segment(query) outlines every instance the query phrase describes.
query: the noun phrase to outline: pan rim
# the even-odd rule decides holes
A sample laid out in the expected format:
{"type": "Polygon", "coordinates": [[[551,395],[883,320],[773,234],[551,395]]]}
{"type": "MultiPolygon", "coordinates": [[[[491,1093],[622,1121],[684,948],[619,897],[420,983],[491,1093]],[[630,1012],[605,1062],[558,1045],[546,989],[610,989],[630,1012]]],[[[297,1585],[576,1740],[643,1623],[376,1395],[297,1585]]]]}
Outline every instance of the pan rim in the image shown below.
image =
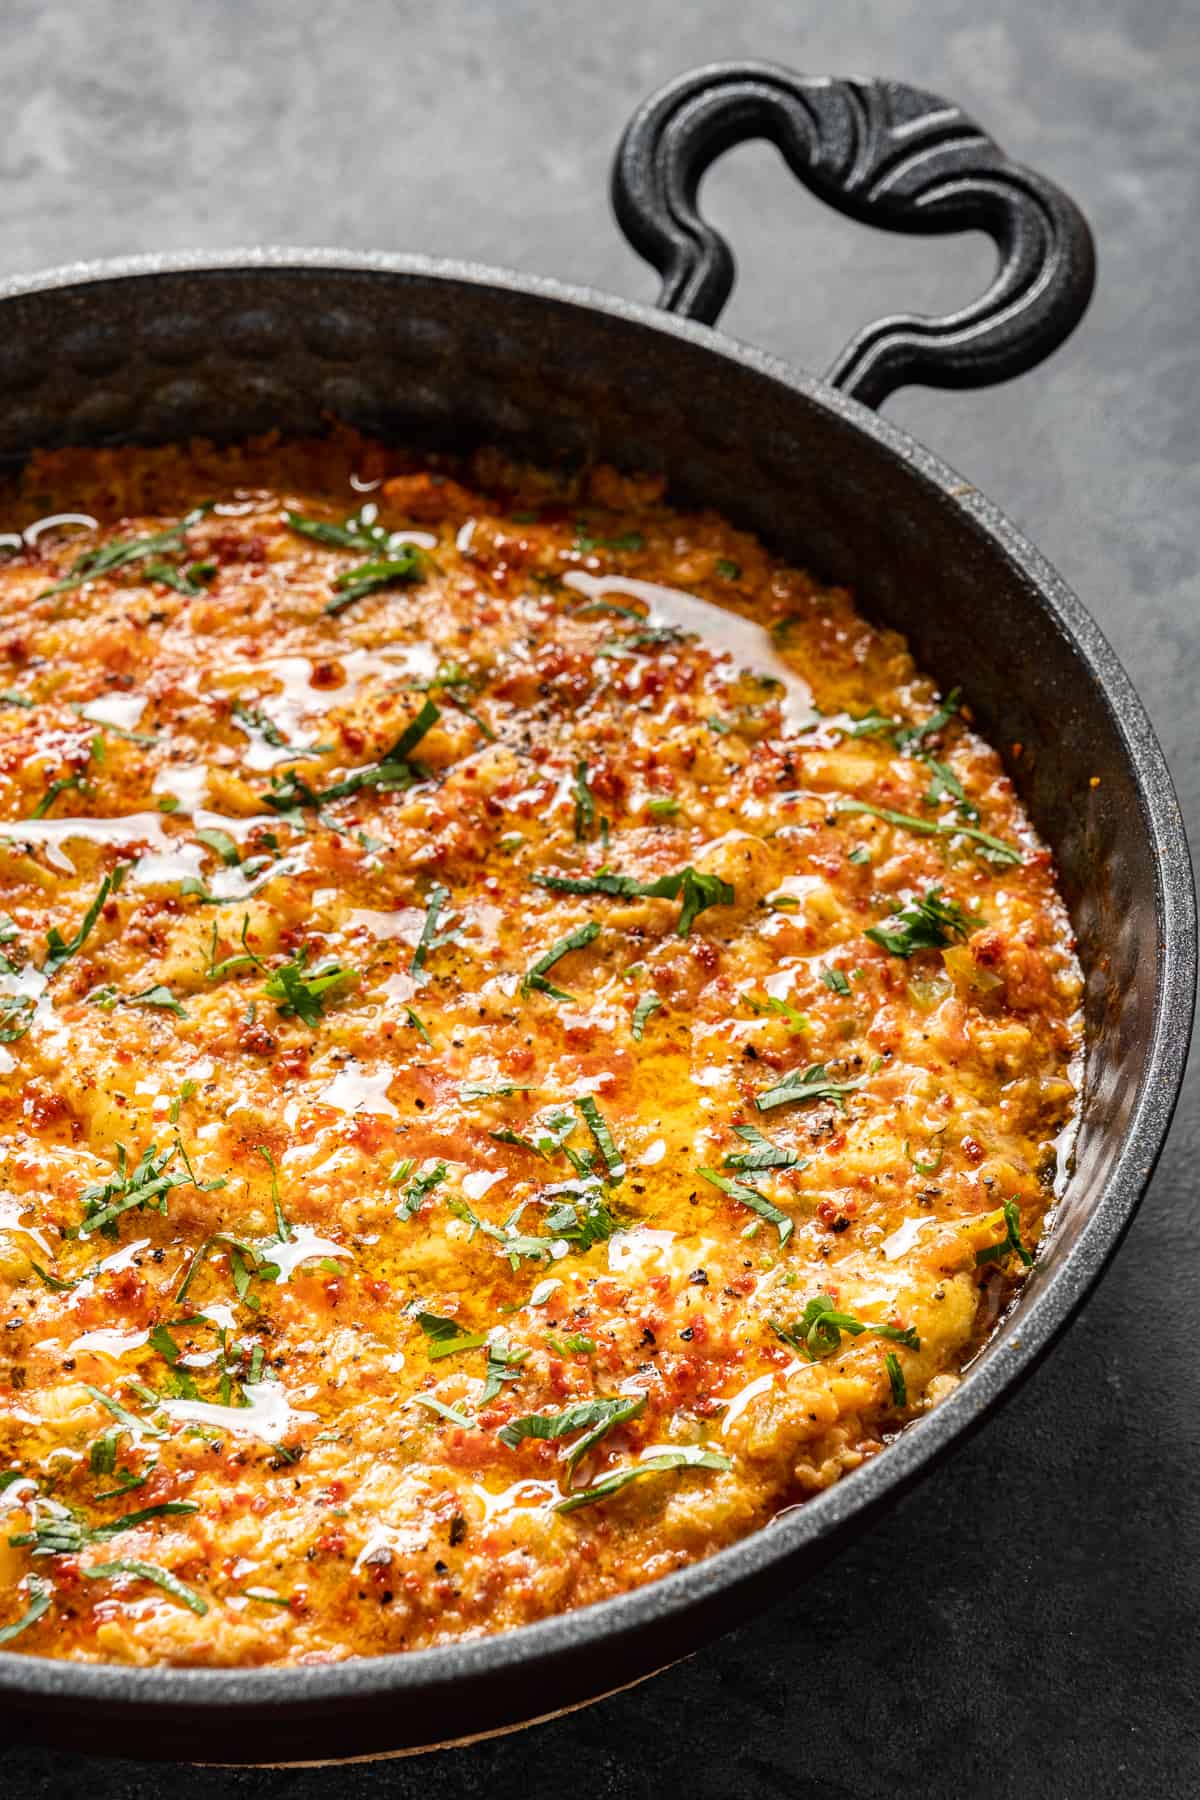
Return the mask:
{"type": "Polygon", "coordinates": [[[451,1682],[467,1697],[476,1683],[582,1651],[636,1641],[642,1630],[786,1566],[908,1486],[1018,1385],[1073,1317],[1115,1251],[1145,1192],[1170,1126],[1186,1064],[1196,983],[1195,897],[1185,829],[1170,774],[1145,708],[1105,636],[1072,590],[999,508],[909,434],[814,376],[722,332],[591,288],[477,263],[424,256],[262,246],[246,250],[187,252],[79,262],[0,282],[0,304],[51,292],[165,276],[281,271],[382,275],[495,288],[609,317],[684,340],[775,383],[869,437],[904,465],[919,487],[968,514],[973,525],[1020,575],[1032,596],[1063,634],[1107,707],[1133,777],[1155,871],[1157,932],[1161,956],[1150,1039],[1125,1135],[1092,1213],[1062,1264],[990,1345],[989,1358],[928,1416],[917,1422],[864,1468],[713,1556],[629,1592],[511,1630],[436,1647],[311,1666],[188,1668],[81,1663],[0,1650],[0,1701],[43,1699],[91,1704],[133,1703],[142,1714],[294,1713],[318,1704],[406,1697],[451,1682]]]}

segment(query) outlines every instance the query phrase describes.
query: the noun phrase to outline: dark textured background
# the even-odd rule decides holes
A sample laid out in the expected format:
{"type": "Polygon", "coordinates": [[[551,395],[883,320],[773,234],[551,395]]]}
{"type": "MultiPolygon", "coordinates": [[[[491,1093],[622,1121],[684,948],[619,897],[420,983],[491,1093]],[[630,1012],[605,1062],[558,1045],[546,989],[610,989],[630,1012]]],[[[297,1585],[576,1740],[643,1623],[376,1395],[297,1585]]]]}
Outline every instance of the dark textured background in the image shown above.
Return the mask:
{"type": "MultiPolygon", "coordinates": [[[[1044,370],[985,395],[901,394],[889,411],[1012,513],[1082,595],[1125,660],[1160,730],[1194,835],[1200,783],[1195,726],[1200,653],[1198,369],[1200,14],[1184,0],[846,0],[806,8],[781,0],[436,0],[360,0],[352,7],[307,0],[4,0],[0,92],[0,273],[131,251],[272,242],[429,251],[502,263],[647,297],[653,282],[621,244],[605,205],[608,158],[627,115],[646,90],[691,64],[744,53],[819,72],[896,75],[959,100],[1013,153],[1047,171],[1082,203],[1100,243],[1099,295],[1077,339],[1044,370]]],[[[289,1774],[172,1770],[23,1750],[0,1763],[0,1791],[34,1800],[216,1800],[590,1796],[892,1800],[897,1796],[1182,1796],[1200,1792],[1200,1293],[1195,1165],[1200,1109],[1191,1091],[1145,1208],[1113,1270],[1064,1343],[1003,1416],[837,1563],[756,1623],[640,1689],[530,1733],[410,1762],[289,1774]]],[[[824,214],[790,185],[773,151],[757,145],[734,153],[707,181],[706,204],[738,244],[743,279],[725,322],[739,336],[816,367],[867,317],[892,305],[934,308],[982,284],[990,252],[974,238],[927,244],[881,237],[824,214]]]]}

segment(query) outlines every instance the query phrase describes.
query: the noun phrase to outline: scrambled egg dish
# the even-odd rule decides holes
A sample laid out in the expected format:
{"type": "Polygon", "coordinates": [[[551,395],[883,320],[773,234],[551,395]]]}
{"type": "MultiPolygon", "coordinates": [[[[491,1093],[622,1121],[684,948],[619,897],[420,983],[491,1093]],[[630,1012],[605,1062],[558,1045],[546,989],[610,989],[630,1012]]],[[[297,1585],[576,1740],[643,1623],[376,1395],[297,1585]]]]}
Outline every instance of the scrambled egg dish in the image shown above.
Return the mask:
{"type": "Polygon", "coordinates": [[[711,1554],[855,1469],[948,1393],[1032,1258],[1066,1158],[1081,1050],[1080,974],[1053,869],[995,753],[972,732],[968,692],[938,692],[897,637],[718,517],[672,510],[657,481],[602,469],[552,476],[485,452],[467,460],[425,459],[336,431],[323,442],[42,453],[8,489],[0,516],[0,1644],[27,1653],[92,1661],[218,1665],[321,1662],[502,1630],[616,1594],[711,1554]]]}

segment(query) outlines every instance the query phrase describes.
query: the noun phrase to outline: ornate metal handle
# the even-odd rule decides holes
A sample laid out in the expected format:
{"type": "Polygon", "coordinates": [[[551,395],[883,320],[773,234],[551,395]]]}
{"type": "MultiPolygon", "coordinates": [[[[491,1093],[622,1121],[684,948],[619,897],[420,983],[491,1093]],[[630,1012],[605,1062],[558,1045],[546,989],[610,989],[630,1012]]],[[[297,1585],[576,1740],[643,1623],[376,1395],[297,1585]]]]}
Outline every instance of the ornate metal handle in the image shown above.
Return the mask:
{"type": "Polygon", "coordinates": [[[732,289],[736,266],[729,246],[698,212],[697,191],[707,166],[735,143],[764,136],[778,147],[793,173],[809,190],[848,216],[885,229],[925,235],[981,228],[999,250],[999,266],[989,290],[971,304],[940,319],[896,314],[860,331],[827,372],[828,381],[875,408],[900,386],[913,383],[950,388],[984,386],[1022,373],[1049,355],[1069,335],[1086,311],[1094,283],[1094,248],[1088,225],[1074,203],[1050,181],[1012,161],[957,106],[900,83],[804,77],[770,64],[730,63],[701,68],[668,84],[639,107],[619,145],[612,172],[612,198],[618,221],[633,246],[662,273],[661,307],[707,323],[715,322],[732,289]]]}

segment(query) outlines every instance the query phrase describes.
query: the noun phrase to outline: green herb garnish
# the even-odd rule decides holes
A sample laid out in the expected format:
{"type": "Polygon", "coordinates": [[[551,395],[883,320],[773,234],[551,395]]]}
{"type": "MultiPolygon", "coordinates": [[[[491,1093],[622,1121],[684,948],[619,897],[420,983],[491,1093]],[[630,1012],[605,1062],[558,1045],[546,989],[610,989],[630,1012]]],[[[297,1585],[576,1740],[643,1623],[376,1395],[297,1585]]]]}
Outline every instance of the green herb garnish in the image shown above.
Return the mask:
{"type": "Polygon", "coordinates": [[[365,502],[358,514],[350,517],[340,526],[289,511],[284,512],[286,523],[294,531],[330,548],[355,550],[368,553],[371,560],[338,576],[334,581],[335,597],[324,607],[327,613],[336,614],[359,598],[393,582],[411,582],[421,579],[424,569],[424,559],[419,549],[406,539],[403,532],[390,532],[378,522],[378,508],[374,502],[365,502]]]}
{"type": "Polygon", "coordinates": [[[639,998],[633,1012],[631,1034],[635,1042],[643,1041],[645,1027],[653,1013],[662,1008],[663,1002],[656,993],[650,992],[639,998]]]}
{"type": "Polygon", "coordinates": [[[459,1098],[464,1101],[508,1097],[532,1091],[527,1085],[505,1082],[491,1084],[471,1082],[464,1082],[459,1086],[459,1098]]]}
{"type": "Polygon", "coordinates": [[[866,929],[865,935],[885,950],[906,959],[921,950],[944,948],[956,940],[965,938],[985,922],[979,914],[966,914],[955,902],[942,900],[940,887],[932,887],[924,896],[896,912],[882,925],[866,929]]]}
{"type": "Polygon", "coordinates": [[[818,1101],[832,1101],[840,1110],[845,1111],[845,1096],[858,1090],[859,1082],[841,1083],[828,1079],[825,1064],[815,1064],[802,1071],[797,1068],[755,1098],[755,1106],[760,1111],[767,1111],[782,1105],[818,1101]]]}
{"type": "Polygon", "coordinates": [[[423,1310],[414,1315],[427,1340],[426,1348],[429,1359],[433,1361],[462,1352],[482,1347],[487,1341],[487,1333],[468,1334],[463,1331],[458,1321],[423,1310]]]}
{"type": "Polygon", "coordinates": [[[40,820],[47,816],[59,796],[64,792],[84,789],[86,785],[86,778],[83,773],[77,771],[68,776],[59,778],[51,782],[30,816],[32,820],[40,820]]]}
{"type": "Polygon", "coordinates": [[[655,1473],[678,1468],[702,1468],[724,1471],[732,1467],[732,1459],[721,1454],[696,1447],[683,1447],[659,1453],[625,1469],[616,1471],[591,1487],[572,1494],[556,1504],[555,1510],[564,1513],[605,1500],[618,1493],[631,1483],[655,1473]]]}
{"type": "Polygon", "coordinates": [[[487,1341],[487,1358],[484,1387],[480,1397],[480,1407],[486,1406],[500,1393],[503,1383],[518,1380],[521,1366],[530,1354],[529,1348],[514,1347],[506,1332],[498,1330],[490,1335],[487,1341]]]}
{"type": "Polygon", "coordinates": [[[134,1434],[135,1438],[140,1435],[156,1438],[162,1438],[166,1436],[165,1432],[129,1411],[122,1404],[100,1390],[86,1383],[82,1383],[85,1391],[114,1417],[122,1427],[134,1434]]]}
{"type": "Polygon", "coordinates": [[[316,789],[293,769],[272,778],[272,791],[262,797],[264,803],[279,812],[289,812],[299,808],[318,808],[331,801],[349,797],[365,789],[392,791],[407,789],[424,776],[424,771],[409,760],[411,752],[442,715],[433,700],[426,699],[417,715],[380,760],[353,771],[343,779],[323,789],[316,789]]]}
{"type": "Polygon", "coordinates": [[[926,836],[964,837],[981,846],[981,853],[985,859],[998,865],[1020,865],[1023,860],[1021,853],[1013,846],[976,827],[956,821],[924,819],[861,801],[844,799],[837,803],[837,813],[847,815],[855,814],[873,816],[895,826],[926,836]]]}
{"type": "Polygon", "coordinates": [[[207,1602],[166,1570],[148,1562],[122,1559],[92,1566],[81,1571],[89,1579],[111,1579],[125,1575],[149,1582],[159,1587],[199,1616],[204,1616],[208,1610],[207,1602]]]}
{"type": "Polygon", "coordinates": [[[211,509],[211,504],[205,504],[192,510],[176,525],[161,532],[137,539],[109,543],[81,554],[71,566],[66,577],[38,596],[40,600],[76,589],[91,579],[110,576],[137,562],[167,554],[178,554],[186,550],[185,532],[211,509]]]}
{"type": "Polygon", "coordinates": [[[516,1449],[524,1439],[555,1440],[582,1430],[584,1435],[562,1454],[570,1476],[582,1458],[615,1427],[639,1415],[645,1410],[646,1400],[644,1394],[579,1402],[554,1415],[537,1414],[527,1415],[509,1421],[497,1434],[506,1447],[516,1449]]]}
{"type": "Polygon", "coordinates": [[[732,904],[735,896],[733,887],[718,876],[702,872],[689,865],[683,869],[647,882],[605,871],[586,877],[572,877],[555,874],[532,876],[534,883],[552,891],[583,895],[602,895],[610,897],[660,897],[669,899],[682,898],[682,907],[676,930],[680,937],[687,936],[696,917],[711,906],[732,904]]]}
{"type": "MultiPolygon", "coordinates": [[[[440,1160],[433,1167],[422,1172],[404,1189],[397,1207],[397,1217],[406,1220],[412,1218],[419,1210],[425,1198],[447,1178],[447,1164],[440,1160]]],[[[390,1179],[392,1185],[398,1185],[397,1174],[394,1170],[390,1179]]],[[[399,1179],[404,1180],[411,1171],[411,1162],[399,1179]]],[[[403,1163],[398,1168],[406,1168],[403,1163]]]]}
{"type": "Polygon", "coordinates": [[[411,544],[400,545],[395,555],[366,562],[339,575],[334,581],[335,597],[325,604],[326,614],[336,615],[361,598],[395,583],[410,583],[422,579],[425,562],[418,548],[411,544]]]}
{"type": "Polygon", "coordinates": [[[898,1358],[894,1352],[888,1352],[885,1357],[885,1368],[888,1375],[893,1405],[899,1408],[906,1408],[908,1401],[906,1383],[904,1373],[898,1358]]]}
{"type": "Polygon", "coordinates": [[[124,874],[124,866],[119,866],[118,871],[104,876],[94,899],[90,904],[74,937],[69,940],[64,940],[56,925],[47,933],[47,954],[42,966],[42,972],[49,980],[74,955],[80,950],[92,931],[110,894],[119,884],[119,876],[124,874]]]}
{"type": "Polygon", "coordinates": [[[807,1016],[801,1013],[787,1002],[774,996],[769,996],[764,1000],[760,1000],[752,994],[743,994],[744,1001],[756,1015],[777,1015],[788,1019],[790,1032],[797,1033],[807,1032],[810,1028],[810,1022],[807,1016]]]}
{"type": "Polygon", "coordinates": [[[808,1162],[796,1152],[787,1150],[773,1142],[752,1125],[735,1125],[734,1132],[751,1147],[748,1151],[731,1154],[725,1158],[725,1165],[746,1172],[782,1168],[805,1168],[808,1162]]]}
{"type": "Polygon", "coordinates": [[[117,1144],[117,1168],[102,1181],[89,1184],[78,1197],[85,1212],[80,1234],[89,1235],[96,1230],[115,1237],[117,1217],[132,1208],[150,1208],[166,1216],[168,1192],[177,1187],[194,1184],[200,1192],[215,1191],[225,1185],[225,1178],[219,1178],[210,1183],[198,1183],[180,1138],[160,1152],[152,1143],[132,1169],[128,1166],[125,1146],[117,1144]],[[171,1171],[171,1166],[177,1156],[183,1159],[184,1168],[171,1171]]]}
{"type": "Polygon", "coordinates": [[[726,1177],[707,1167],[700,1167],[698,1173],[707,1181],[732,1198],[775,1225],[778,1231],[780,1247],[784,1247],[794,1230],[794,1222],[789,1216],[756,1189],[736,1180],[726,1177]]]}
{"type": "Polygon", "coordinates": [[[10,1536],[9,1543],[19,1547],[30,1547],[32,1556],[75,1555],[86,1545],[106,1542],[128,1530],[163,1516],[192,1515],[200,1509],[195,1502],[165,1502],[136,1511],[96,1526],[89,1526],[70,1514],[41,1518],[31,1531],[10,1536]]]}
{"type": "Polygon", "coordinates": [[[817,1360],[840,1349],[842,1333],[853,1336],[869,1333],[919,1351],[920,1341],[915,1329],[864,1322],[853,1315],[838,1310],[832,1297],[820,1292],[808,1301],[798,1323],[788,1328],[770,1320],[771,1328],[778,1337],[813,1360],[817,1360]]]}
{"type": "Polygon", "coordinates": [[[589,1129],[607,1169],[609,1181],[619,1185],[626,1171],[626,1165],[612,1135],[611,1130],[592,1097],[584,1096],[576,1099],[575,1104],[589,1129]]]}
{"type": "Polygon", "coordinates": [[[9,1643],[44,1615],[50,1607],[53,1590],[51,1584],[35,1574],[30,1574],[25,1579],[25,1585],[30,1598],[25,1611],[15,1620],[0,1629],[0,1645],[9,1643]]]}
{"type": "Polygon", "coordinates": [[[435,886],[430,892],[426,905],[426,913],[419,939],[410,962],[410,972],[422,985],[428,978],[425,969],[426,960],[430,952],[457,940],[459,936],[457,929],[450,929],[439,934],[437,928],[440,915],[450,897],[449,890],[441,886],[435,886]]]}
{"type": "Polygon", "coordinates": [[[0,1043],[13,1043],[23,1037],[28,1031],[36,1009],[36,1001],[31,995],[0,995],[0,1043]]]}
{"type": "Polygon", "coordinates": [[[359,981],[357,973],[336,963],[327,963],[306,974],[307,948],[302,948],[294,958],[274,970],[264,984],[264,994],[273,1000],[282,1016],[295,1016],[312,1029],[316,1029],[328,1004],[344,997],[359,981]]]}
{"type": "Polygon", "coordinates": [[[87,1001],[105,1011],[110,1011],[117,1006],[136,1006],[167,1010],[182,1018],[188,1018],[187,1011],[164,984],[156,984],[132,995],[122,995],[110,985],[106,984],[90,992],[86,997],[87,1001]]]}
{"type": "Polygon", "coordinates": [[[842,970],[830,969],[823,972],[821,976],[822,983],[832,992],[844,997],[850,996],[851,991],[850,982],[842,970]]]}
{"type": "Polygon", "coordinates": [[[586,948],[600,935],[601,926],[593,921],[580,925],[557,941],[532,964],[522,977],[519,991],[523,999],[533,991],[543,992],[555,1000],[568,1001],[573,997],[549,981],[546,973],[564,957],[575,950],[586,948]]]}
{"type": "Polygon", "coordinates": [[[230,834],[219,828],[202,828],[193,832],[196,840],[216,853],[226,866],[237,866],[241,859],[237,844],[230,834]]]}
{"type": "Polygon", "coordinates": [[[976,1251],[975,1261],[977,1266],[1006,1259],[1010,1253],[1015,1253],[1025,1267],[1032,1266],[1034,1258],[1032,1253],[1025,1245],[1021,1237],[1019,1209],[1016,1198],[1004,1201],[1003,1212],[1006,1234],[1001,1243],[976,1251]]]}
{"type": "Polygon", "coordinates": [[[590,834],[595,822],[596,814],[595,800],[588,783],[588,763],[584,760],[576,763],[572,788],[574,800],[574,837],[579,841],[586,839],[590,834]]]}

